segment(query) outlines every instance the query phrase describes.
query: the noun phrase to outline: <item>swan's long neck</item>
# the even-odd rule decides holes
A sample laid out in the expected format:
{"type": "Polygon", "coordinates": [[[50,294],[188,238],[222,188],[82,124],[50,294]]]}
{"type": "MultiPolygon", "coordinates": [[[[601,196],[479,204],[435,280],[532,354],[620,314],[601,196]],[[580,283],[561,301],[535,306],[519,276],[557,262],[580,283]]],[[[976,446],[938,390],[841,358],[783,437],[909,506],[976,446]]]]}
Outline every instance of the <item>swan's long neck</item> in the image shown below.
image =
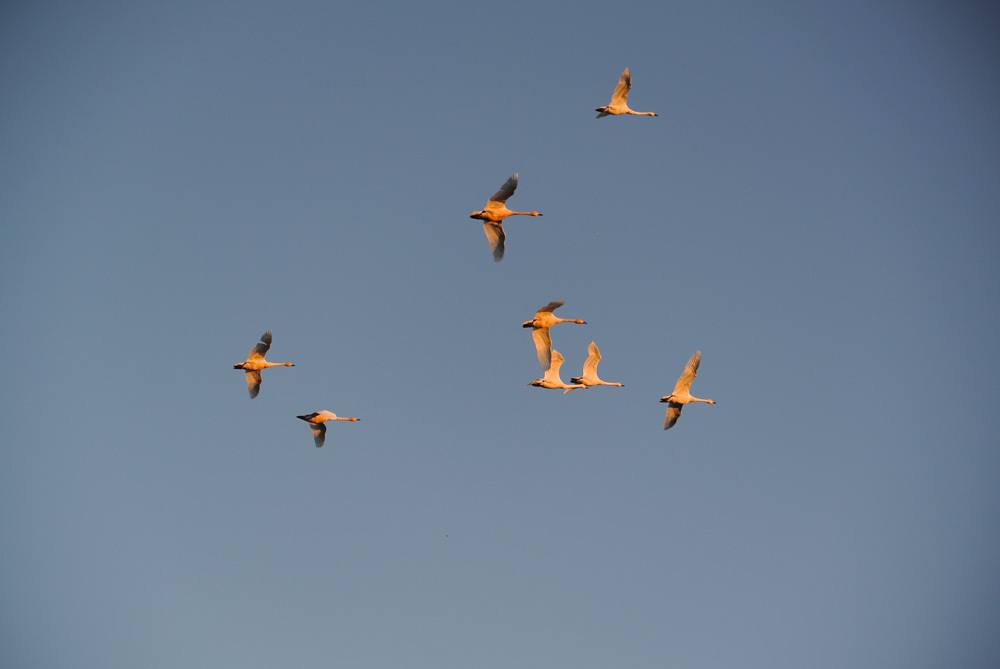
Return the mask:
{"type": "Polygon", "coordinates": [[[541,216],[542,214],[536,211],[528,212],[524,212],[510,211],[508,215],[521,215],[536,216],[541,216]]]}
{"type": "Polygon", "coordinates": [[[262,368],[267,368],[277,366],[294,366],[294,364],[289,362],[265,362],[262,364],[262,368]]]}
{"type": "Polygon", "coordinates": [[[690,402],[700,402],[712,404],[715,404],[715,401],[710,399],[705,399],[697,398],[692,396],[689,401],[690,402]]]}
{"type": "Polygon", "coordinates": [[[657,116],[657,114],[653,112],[635,112],[637,111],[628,110],[627,113],[633,115],[657,116]]]}

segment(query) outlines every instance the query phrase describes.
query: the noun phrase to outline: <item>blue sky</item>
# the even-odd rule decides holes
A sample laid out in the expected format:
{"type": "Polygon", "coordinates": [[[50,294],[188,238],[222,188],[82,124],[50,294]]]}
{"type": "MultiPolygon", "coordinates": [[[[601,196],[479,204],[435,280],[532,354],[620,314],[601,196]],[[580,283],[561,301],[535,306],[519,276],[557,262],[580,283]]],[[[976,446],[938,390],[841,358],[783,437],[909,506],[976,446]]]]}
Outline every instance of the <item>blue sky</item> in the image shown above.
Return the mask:
{"type": "Polygon", "coordinates": [[[545,3],[58,3],[7,3],[0,11],[0,211],[4,212],[0,299],[6,327],[0,480],[0,656],[7,667],[644,667],[996,666],[1000,658],[1000,456],[996,436],[1000,134],[1000,11],[982,3],[545,3]],[[589,321],[552,330],[566,379],[578,373],[592,339],[602,348],[601,376],[626,385],[563,394],[524,386],[542,374],[524,321],[548,301],[566,299],[560,315],[589,321]],[[508,206],[545,215],[507,221],[507,257],[496,265],[474,211],[516,170],[521,182],[508,206]],[[661,403],[695,349],[704,355],[693,393],[719,403],[693,406],[665,433],[661,403]],[[260,396],[251,402],[237,364],[267,329],[275,331],[270,358],[297,366],[265,371],[260,396]],[[661,116],[594,119],[626,66],[634,77],[630,105],[661,116]],[[327,409],[362,421],[332,425],[320,451],[297,415],[327,409]]]}

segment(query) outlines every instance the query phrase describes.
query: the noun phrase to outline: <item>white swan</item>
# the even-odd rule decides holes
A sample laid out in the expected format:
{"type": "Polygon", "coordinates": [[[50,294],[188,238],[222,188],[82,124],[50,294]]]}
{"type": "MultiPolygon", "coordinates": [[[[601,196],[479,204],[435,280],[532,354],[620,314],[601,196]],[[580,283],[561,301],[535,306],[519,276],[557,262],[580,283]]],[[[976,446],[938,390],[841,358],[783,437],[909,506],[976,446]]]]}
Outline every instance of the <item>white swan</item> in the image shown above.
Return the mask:
{"type": "Polygon", "coordinates": [[[559,374],[559,370],[564,360],[563,356],[556,350],[551,350],[551,365],[545,372],[544,377],[531,382],[531,386],[547,388],[548,389],[564,389],[564,395],[575,388],[586,388],[587,386],[580,384],[574,384],[568,385],[562,382],[559,374]]]}
{"type": "Polygon", "coordinates": [[[319,448],[323,446],[325,441],[326,428],[325,421],[358,421],[361,419],[354,417],[339,417],[335,414],[329,411],[324,410],[316,412],[296,417],[303,420],[310,424],[316,447],[319,448]]]}
{"type": "Polygon", "coordinates": [[[597,374],[597,368],[598,364],[601,359],[601,354],[595,342],[591,342],[588,348],[589,356],[584,364],[582,377],[571,377],[571,383],[578,384],[582,384],[586,386],[595,386],[599,385],[623,387],[624,384],[617,382],[606,382],[600,379],[597,374]]]}
{"type": "Polygon", "coordinates": [[[270,347],[272,340],[272,331],[270,330],[261,335],[261,341],[253,348],[245,362],[234,365],[234,369],[241,369],[245,370],[248,391],[251,399],[257,398],[262,380],[260,372],[263,369],[276,366],[295,366],[290,362],[275,363],[266,361],[264,357],[270,347]]]}
{"type": "Polygon", "coordinates": [[[484,230],[490,244],[494,261],[499,262],[503,259],[505,247],[505,234],[502,221],[512,215],[542,216],[538,211],[520,212],[509,210],[504,203],[513,195],[518,183],[518,173],[514,173],[488,201],[484,210],[474,212],[469,216],[483,221],[484,230]]]}
{"type": "Polygon", "coordinates": [[[578,319],[562,319],[554,316],[554,310],[565,304],[565,300],[551,302],[537,311],[533,319],[522,324],[524,328],[533,328],[532,334],[538,358],[544,371],[549,370],[551,362],[551,340],[549,330],[551,326],[559,323],[568,322],[586,325],[586,321],[578,319]]]}
{"type": "Polygon", "coordinates": [[[627,105],[627,99],[631,86],[631,79],[629,71],[627,67],[622,74],[613,94],[611,101],[608,106],[596,108],[595,111],[599,112],[596,118],[601,118],[610,115],[617,115],[628,114],[635,115],[658,116],[653,112],[637,112],[630,109],[627,105]]]}
{"type": "Polygon", "coordinates": [[[672,393],[661,398],[660,402],[669,404],[664,424],[664,430],[671,428],[677,421],[681,414],[684,405],[693,402],[702,402],[710,404],[716,404],[715,400],[696,398],[689,393],[690,387],[697,374],[700,363],[701,352],[697,351],[689,360],[684,371],[678,380],[672,393]]]}

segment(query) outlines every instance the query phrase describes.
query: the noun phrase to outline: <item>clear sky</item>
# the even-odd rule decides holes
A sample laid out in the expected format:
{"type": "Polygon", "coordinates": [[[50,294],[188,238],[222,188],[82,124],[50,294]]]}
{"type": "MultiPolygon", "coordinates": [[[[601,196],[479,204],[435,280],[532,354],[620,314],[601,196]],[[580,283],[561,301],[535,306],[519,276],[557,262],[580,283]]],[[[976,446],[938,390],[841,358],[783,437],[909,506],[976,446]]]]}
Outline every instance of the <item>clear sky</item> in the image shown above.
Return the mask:
{"type": "Polygon", "coordinates": [[[5,356],[0,394],[0,663],[5,667],[538,667],[833,668],[996,667],[1000,662],[1000,351],[1000,46],[995,2],[596,2],[573,3],[9,2],[0,7],[0,286],[5,356]],[[601,376],[626,385],[568,393],[524,386],[542,374],[524,321],[548,301],[567,300],[559,315],[589,322],[552,329],[566,379],[579,373],[590,340],[602,347],[601,376]],[[468,217],[516,170],[521,183],[509,206],[545,214],[508,220],[506,259],[495,265],[480,223],[468,217]],[[696,349],[703,357],[693,393],[719,403],[690,405],[674,429],[662,431],[665,396],[696,349]],[[260,397],[250,401],[238,364],[267,329],[275,331],[269,358],[297,365],[265,371],[260,397]],[[595,118],[626,66],[632,73],[631,107],[660,116],[595,118]],[[320,450],[297,415],[323,409],[362,420],[332,425],[320,450]]]}

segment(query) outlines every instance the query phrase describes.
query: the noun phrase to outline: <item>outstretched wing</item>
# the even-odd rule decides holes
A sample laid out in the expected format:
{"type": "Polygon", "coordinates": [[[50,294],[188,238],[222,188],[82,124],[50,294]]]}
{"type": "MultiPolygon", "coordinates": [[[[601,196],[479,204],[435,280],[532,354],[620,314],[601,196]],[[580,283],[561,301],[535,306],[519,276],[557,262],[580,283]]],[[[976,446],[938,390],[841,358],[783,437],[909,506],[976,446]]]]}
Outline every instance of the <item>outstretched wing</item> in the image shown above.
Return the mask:
{"type": "Polygon", "coordinates": [[[265,355],[269,349],[272,342],[272,331],[270,330],[261,335],[261,341],[255,345],[248,357],[248,361],[255,360],[263,360],[265,355]]]}
{"type": "Polygon", "coordinates": [[[325,436],[327,427],[325,423],[310,423],[315,444],[318,449],[323,446],[325,442],[325,436]]]}
{"type": "Polygon", "coordinates": [[[631,87],[631,80],[629,71],[627,67],[622,74],[613,94],[611,105],[620,104],[625,104],[631,87]]]}
{"type": "Polygon", "coordinates": [[[544,372],[548,371],[552,363],[551,339],[550,335],[549,328],[535,328],[532,332],[533,339],[535,344],[537,356],[544,372]]]}
{"type": "Polygon", "coordinates": [[[685,394],[689,392],[692,382],[696,378],[700,363],[700,359],[701,355],[700,351],[696,351],[689,360],[682,375],[680,376],[674,389],[673,394],[685,394]]]}
{"type": "Polygon", "coordinates": [[[547,312],[554,312],[555,309],[560,307],[565,304],[565,300],[561,301],[553,301],[544,307],[540,308],[535,315],[542,313],[547,312]]]}
{"type": "Polygon", "coordinates": [[[247,386],[250,397],[252,400],[258,396],[262,379],[261,375],[259,371],[245,371],[247,386]]]}
{"type": "Polygon", "coordinates": [[[669,429],[675,425],[682,412],[683,405],[678,403],[670,402],[668,404],[668,408],[664,424],[664,430],[669,429]]]}
{"type": "Polygon", "coordinates": [[[501,204],[505,203],[510,196],[512,196],[516,189],[518,182],[518,173],[515,172],[512,176],[508,178],[500,189],[492,196],[490,198],[487,204],[487,208],[494,202],[501,204]]]}
{"type": "Polygon", "coordinates": [[[588,348],[589,355],[584,364],[583,371],[583,377],[597,377],[597,365],[601,359],[601,354],[595,342],[591,342],[588,348]]]}
{"type": "Polygon", "coordinates": [[[499,262],[503,259],[505,248],[505,234],[502,223],[497,223],[490,221],[485,221],[483,225],[485,233],[489,242],[494,261],[499,262]]]}
{"type": "Polygon", "coordinates": [[[564,361],[563,357],[557,350],[551,350],[551,365],[546,371],[544,377],[546,379],[555,382],[561,382],[559,371],[564,361]]]}

